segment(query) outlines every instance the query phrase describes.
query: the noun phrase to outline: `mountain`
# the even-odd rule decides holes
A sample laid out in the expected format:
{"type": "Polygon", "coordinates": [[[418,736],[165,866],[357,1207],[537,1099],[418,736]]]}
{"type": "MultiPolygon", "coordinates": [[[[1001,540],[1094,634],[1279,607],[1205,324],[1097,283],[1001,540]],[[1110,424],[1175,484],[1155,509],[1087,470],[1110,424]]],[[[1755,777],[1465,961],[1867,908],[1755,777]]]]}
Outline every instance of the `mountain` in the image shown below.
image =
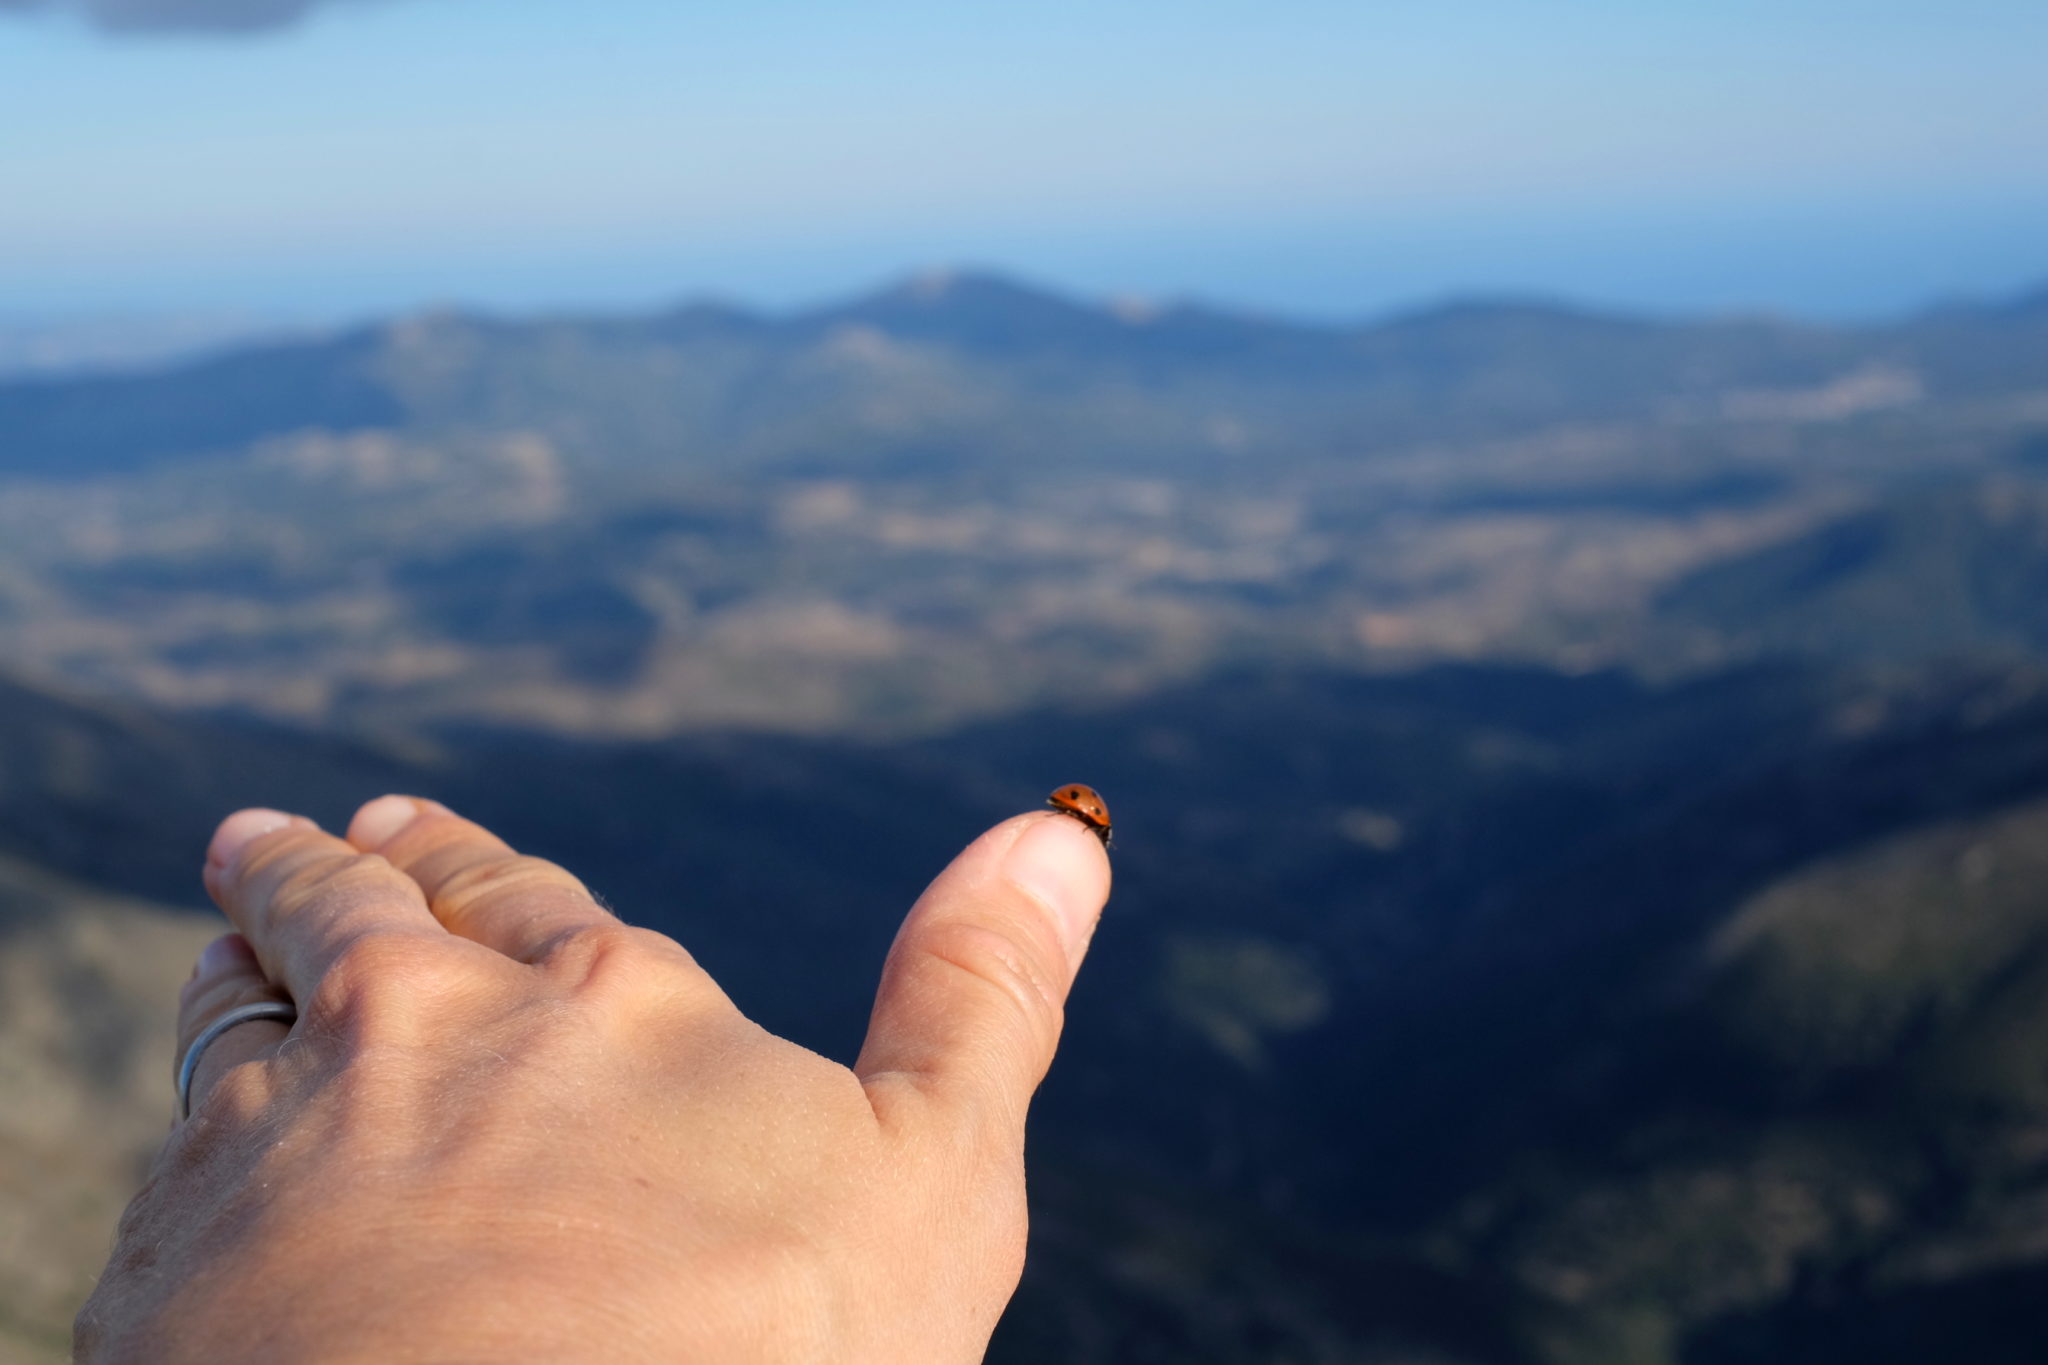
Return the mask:
{"type": "Polygon", "coordinates": [[[2035,656],[2048,650],[2048,489],[2030,480],[1995,479],[1894,495],[1793,539],[1711,565],[1667,588],[1659,607],[1674,622],[1723,634],[1741,651],[1900,659],[1969,652],[2035,656]]]}
{"type": "Polygon", "coordinates": [[[0,447],[8,473],[77,477],[129,468],[172,457],[229,449],[271,435],[310,427],[342,430],[393,425],[405,413],[371,369],[378,348],[372,334],[360,332],[332,340],[298,341],[232,351],[152,373],[15,382],[0,387],[0,447]]]}
{"type": "MultiPolygon", "coordinates": [[[[936,732],[1098,691],[1127,697],[1268,659],[1378,669],[1473,661],[1670,673],[1837,638],[1858,608],[1804,631],[1770,565],[1948,486],[2041,484],[2048,343],[1993,309],[1849,330],[1758,319],[1654,320],[1507,299],[1444,307],[1354,328],[1305,326],[1188,305],[1095,307],[994,277],[928,276],[867,297],[781,317],[706,303],[636,318],[492,319],[442,312],[317,340],[255,347],[151,374],[0,385],[0,653],[15,671],[171,707],[225,708],[391,733],[462,719],[615,739],[735,728],[878,737],[936,732]]],[[[1964,517],[1896,570],[1924,586],[1913,610],[1871,605],[1866,629],[1905,652],[2013,643],[1996,603],[1982,620],[1942,614],[1961,591],[1934,582],[1962,555],[1995,577],[2005,557],[1968,548],[1964,517]]]]}
{"type": "Polygon", "coordinates": [[[179,312],[138,316],[112,316],[40,321],[0,316],[0,375],[9,378],[75,376],[83,373],[156,369],[230,346],[246,347],[258,339],[271,339],[296,329],[279,320],[235,312],[179,312]]]}
{"type": "Polygon", "coordinates": [[[1065,467],[1111,459],[1149,468],[1176,446],[1199,448],[1202,425],[1220,410],[1265,433],[1280,449],[1371,448],[1432,430],[1477,434],[1542,423],[1639,417],[1737,392],[1813,389],[1871,369],[1927,370],[1930,397],[1987,393],[1986,356],[1998,356],[1996,392],[2040,384],[2048,371],[2032,312],[1952,314],[1857,330],[1763,321],[1656,322],[1517,303],[1458,305],[1362,327],[1308,327],[1190,307],[1112,311],[984,274],[931,274],[839,306],[772,319],[705,305],[640,320],[556,318],[519,322],[443,312],[327,338],[252,347],[142,375],[18,381],[0,386],[0,472],[76,477],[224,450],[305,430],[536,431],[583,461],[786,468],[821,459],[820,433],[869,462],[964,446],[964,422],[1015,426],[1014,449],[1065,467]]]}
{"type": "MultiPolygon", "coordinates": [[[[940,270],[927,272],[858,299],[793,318],[786,328],[792,335],[815,341],[850,327],[865,328],[895,340],[1008,359],[1028,357],[1098,360],[1131,356],[1150,343],[1164,318],[1136,319],[992,274],[940,270]]],[[[1218,353],[1248,349],[1266,332],[1296,336],[1296,329],[1269,328],[1232,317],[1217,332],[1227,339],[1218,353]]],[[[1299,329],[1303,339],[1325,340],[1312,329],[1299,329]]],[[[1163,334],[1170,339],[1177,329],[1168,325],[1163,334]]]]}

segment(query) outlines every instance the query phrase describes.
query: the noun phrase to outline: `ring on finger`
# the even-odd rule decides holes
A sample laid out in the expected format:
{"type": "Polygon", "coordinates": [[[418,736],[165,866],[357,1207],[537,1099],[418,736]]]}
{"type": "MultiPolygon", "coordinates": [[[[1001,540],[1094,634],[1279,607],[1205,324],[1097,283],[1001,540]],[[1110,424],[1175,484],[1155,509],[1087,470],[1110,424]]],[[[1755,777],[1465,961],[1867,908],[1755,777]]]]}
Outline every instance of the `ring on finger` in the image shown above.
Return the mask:
{"type": "Polygon", "coordinates": [[[223,1034],[236,1025],[257,1020],[276,1020],[289,1025],[297,1020],[296,1008],[288,1002],[271,1000],[245,1004],[229,1010],[204,1028],[186,1050],[181,1062],[177,1079],[178,1105],[181,1118],[189,1118],[191,1111],[191,1089],[198,1064],[204,1051],[223,1034]]]}

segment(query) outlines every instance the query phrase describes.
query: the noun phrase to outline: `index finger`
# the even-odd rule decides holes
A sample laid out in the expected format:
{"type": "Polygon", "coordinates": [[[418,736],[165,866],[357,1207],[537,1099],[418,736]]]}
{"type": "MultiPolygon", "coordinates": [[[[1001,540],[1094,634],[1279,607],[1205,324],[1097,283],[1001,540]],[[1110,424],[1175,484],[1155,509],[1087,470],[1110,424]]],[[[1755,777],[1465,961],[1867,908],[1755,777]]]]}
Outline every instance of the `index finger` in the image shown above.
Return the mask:
{"type": "Polygon", "coordinates": [[[255,952],[267,975],[303,1004],[335,961],[349,946],[370,934],[390,933],[447,939],[447,933],[430,914],[419,885],[378,855],[362,853],[304,817],[256,807],[239,811],[222,821],[210,846],[203,878],[209,893],[255,952]]]}
{"type": "Polygon", "coordinates": [[[418,886],[434,919],[453,934],[476,941],[518,961],[534,963],[578,930],[617,923],[574,875],[546,860],[520,854],[488,830],[435,802],[390,794],[360,808],[347,833],[353,846],[382,855],[418,886]]]}

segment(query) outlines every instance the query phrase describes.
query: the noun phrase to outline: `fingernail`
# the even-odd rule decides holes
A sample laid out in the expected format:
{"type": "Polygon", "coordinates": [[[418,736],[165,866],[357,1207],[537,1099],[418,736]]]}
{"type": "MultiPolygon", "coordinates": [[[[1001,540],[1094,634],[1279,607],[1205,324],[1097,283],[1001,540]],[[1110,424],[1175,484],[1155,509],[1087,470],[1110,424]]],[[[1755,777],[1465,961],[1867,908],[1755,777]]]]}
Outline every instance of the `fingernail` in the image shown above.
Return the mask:
{"type": "Polygon", "coordinates": [[[255,838],[292,826],[295,817],[283,812],[261,808],[251,808],[236,812],[223,821],[216,831],[208,851],[208,861],[222,868],[231,868],[242,849],[255,838]]]}
{"type": "Polygon", "coordinates": [[[1004,859],[1004,873],[1012,882],[1054,910],[1063,941],[1072,960],[1078,961],[1088,942],[1108,892],[1108,864],[1099,839],[1077,821],[1062,816],[1036,820],[1017,838],[1004,859]]]}
{"type": "Polygon", "coordinates": [[[253,955],[246,942],[239,934],[229,934],[214,939],[206,945],[199,956],[194,978],[210,978],[222,975],[239,966],[253,960],[253,955]]]}
{"type": "Polygon", "coordinates": [[[387,795],[365,804],[357,813],[349,828],[349,838],[360,847],[374,850],[388,841],[421,813],[423,803],[402,795],[387,795]]]}

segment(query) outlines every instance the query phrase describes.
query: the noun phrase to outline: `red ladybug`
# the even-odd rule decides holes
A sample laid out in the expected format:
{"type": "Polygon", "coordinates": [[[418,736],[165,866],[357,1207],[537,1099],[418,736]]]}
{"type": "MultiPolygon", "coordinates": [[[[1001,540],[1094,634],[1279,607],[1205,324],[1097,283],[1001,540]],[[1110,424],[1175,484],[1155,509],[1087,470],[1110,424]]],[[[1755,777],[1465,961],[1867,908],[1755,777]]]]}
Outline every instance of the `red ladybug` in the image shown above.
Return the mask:
{"type": "Polygon", "coordinates": [[[1101,839],[1105,847],[1110,846],[1111,830],[1111,819],[1105,802],[1093,788],[1080,784],[1070,784],[1058,788],[1049,797],[1047,803],[1049,807],[1078,819],[1101,839]]]}

